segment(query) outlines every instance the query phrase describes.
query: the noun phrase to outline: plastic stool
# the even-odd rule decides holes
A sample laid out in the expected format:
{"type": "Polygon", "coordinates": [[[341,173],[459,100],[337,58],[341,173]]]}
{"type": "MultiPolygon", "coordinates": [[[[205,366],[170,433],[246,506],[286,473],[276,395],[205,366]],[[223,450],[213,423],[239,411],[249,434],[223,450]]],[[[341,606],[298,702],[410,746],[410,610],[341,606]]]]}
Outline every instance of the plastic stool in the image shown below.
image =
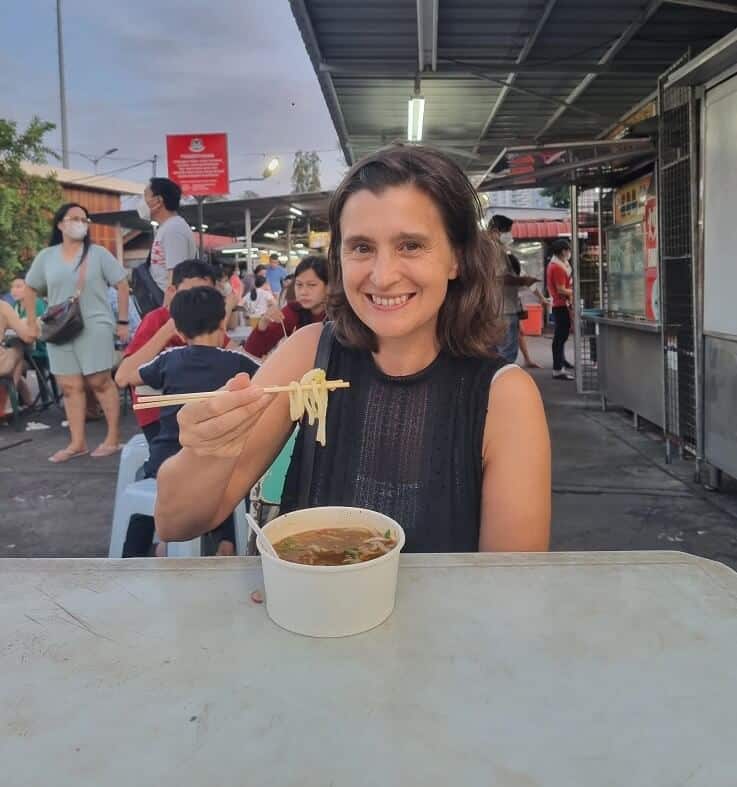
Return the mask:
{"type": "Polygon", "coordinates": [[[108,558],[121,558],[131,516],[137,514],[153,516],[156,502],[156,479],[145,479],[126,484],[116,495],[109,551],[108,558]]]}
{"type": "Polygon", "coordinates": [[[115,500],[117,506],[117,502],[124,489],[130,484],[136,481],[136,476],[138,471],[149,457],[149,448],[144,434],[136,434],[126,443],[121,452],[117,479],[115,500]]]}

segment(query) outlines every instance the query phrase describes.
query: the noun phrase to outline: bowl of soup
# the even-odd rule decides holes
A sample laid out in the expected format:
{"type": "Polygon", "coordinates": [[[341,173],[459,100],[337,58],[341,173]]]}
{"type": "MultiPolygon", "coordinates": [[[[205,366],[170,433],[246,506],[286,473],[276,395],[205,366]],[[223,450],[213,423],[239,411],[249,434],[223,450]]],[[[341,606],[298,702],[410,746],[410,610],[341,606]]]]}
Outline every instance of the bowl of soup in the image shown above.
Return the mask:
{"type": "Polygon", "coordinates": [[[261,548],[267,612],[276,624],[292,632],[315,637],[338,637],[361,633],[377,626],[389,617],[394,608],[400,551],[405,543],[404,531],[396,521],[380,513],[354,507],[319,507],[289,513],[274,519],[262,529],[279,556],[275,558],[261,548]]]}

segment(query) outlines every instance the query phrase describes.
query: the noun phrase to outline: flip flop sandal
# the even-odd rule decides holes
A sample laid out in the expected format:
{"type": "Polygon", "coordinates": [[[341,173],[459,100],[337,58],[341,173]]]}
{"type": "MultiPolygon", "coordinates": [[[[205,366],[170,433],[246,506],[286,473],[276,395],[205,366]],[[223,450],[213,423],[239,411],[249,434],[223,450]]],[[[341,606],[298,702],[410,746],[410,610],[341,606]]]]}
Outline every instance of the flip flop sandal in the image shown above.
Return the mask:
{"type": "Polygon", "coordinates": [[[106,446],[102,444],[96,448],[90,455],[93,458],[102,458],[111,456],[117,453],[122,450],[123,446],[122,444],[118,444],[114,446],[106,446]]]}
{"type": "Polygon", "coordinates": [[[48,461],[52,463],[63,463],[75,458],[83,456],[88,454],[90,450],[86,449],[77,452],[67,449],[62,449],[48,458],[48,461]]]}

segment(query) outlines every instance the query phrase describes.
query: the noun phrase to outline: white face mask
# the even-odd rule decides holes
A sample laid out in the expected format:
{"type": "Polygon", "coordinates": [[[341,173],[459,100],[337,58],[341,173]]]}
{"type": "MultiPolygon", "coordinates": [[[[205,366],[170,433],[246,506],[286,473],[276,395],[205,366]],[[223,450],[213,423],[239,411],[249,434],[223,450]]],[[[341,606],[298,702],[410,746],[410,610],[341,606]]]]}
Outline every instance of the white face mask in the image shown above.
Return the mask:
{"type": "Polygon", "coordinates": [[[137,207],[137,211],[140,218],[144,221],[151,221],[151,214],[149,206],[146,202],[144,197],[141,197],[138,203],[137,207]]]}
{"type": "Polygon", "coordinates": [[[75,222],[66,222],[65,233],[71,239],[79,241],[85,238],[88,232],[88,227],[86,223],[74,221],[75,222]]]}
{"type": "Polygon", "coordinates": [[[511,246],[513,243],[513,236],[511,232],[500,233],[499,239],[502,244],[507,247],[511,246]]]}

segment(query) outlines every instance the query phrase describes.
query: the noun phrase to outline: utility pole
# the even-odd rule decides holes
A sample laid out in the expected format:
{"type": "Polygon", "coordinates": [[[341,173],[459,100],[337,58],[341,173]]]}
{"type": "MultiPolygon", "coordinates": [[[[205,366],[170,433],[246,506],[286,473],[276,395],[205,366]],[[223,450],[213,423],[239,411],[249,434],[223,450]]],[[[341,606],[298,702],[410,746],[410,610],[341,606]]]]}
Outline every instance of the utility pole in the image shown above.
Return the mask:
{"type": "Polygon", "coordinates": [[[69,168],[69,156],[67,126],[66,99],[64,71],[63,41],[62,26],[61,0],[56,0],[57,26],[58,56],[60,97],[61,113],[61,129],[62,163],[64,168],[69,168]]]}
{"type": "Polygon", "coordinates": [[[157,154],[154,154],[152,160],[152,177],[156,178],[157,166],[157,161],[158,157],[157,154]]]}

